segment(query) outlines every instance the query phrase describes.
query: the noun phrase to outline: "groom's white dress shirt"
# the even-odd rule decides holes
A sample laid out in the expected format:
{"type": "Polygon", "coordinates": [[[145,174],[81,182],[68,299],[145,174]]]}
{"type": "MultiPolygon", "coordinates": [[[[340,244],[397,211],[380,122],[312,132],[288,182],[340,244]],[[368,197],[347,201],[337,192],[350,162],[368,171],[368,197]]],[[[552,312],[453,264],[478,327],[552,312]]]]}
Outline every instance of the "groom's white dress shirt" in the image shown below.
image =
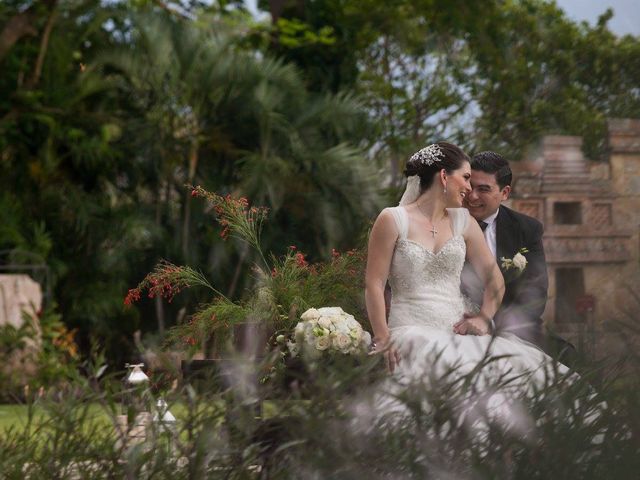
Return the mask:
{"type": "Polygon", "coordinates": [[[496,256],[496,220],[499,210],[496,210],[496,212],[483,220],[487,225],[487,226],[483,232],[488,246],[492,253],[495,258],[496,256]]]}

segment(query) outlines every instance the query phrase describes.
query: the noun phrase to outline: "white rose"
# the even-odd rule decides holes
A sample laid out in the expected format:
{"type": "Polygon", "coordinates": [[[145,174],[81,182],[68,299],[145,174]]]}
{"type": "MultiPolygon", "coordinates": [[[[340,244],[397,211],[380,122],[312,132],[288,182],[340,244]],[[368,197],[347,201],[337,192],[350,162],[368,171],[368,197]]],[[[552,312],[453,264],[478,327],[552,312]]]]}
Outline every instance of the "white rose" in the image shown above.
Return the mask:
{"type": "Polygon", "coordinates": [[[323,316],[318,320],[318,325],[326,329],[330,329],[332,325],[331,319],[323,316]]]}
{"type": "Polygon", "coordinates": [[[517,253],[513,258],[513,264],[517,269],[521,271],[525,268],[527,264],[527,260],[525,256],[520,253],[517,253]]]}
{"type": "Polygon", "coordinates": [[[333,325],[337,326],[343,323],[343,317],[342,317],[338,315],[333,315],[329,317],[328,318],[333,325]]]}
{"type": "Polygon", "coordinates": [[[276,337],[276,342],[279,344],[283,344],[285,340],[285,336],[281,334],[276,337]]]}
{"type": "Polygon", "coordinates": [[[363,331],[362,339],[362,343],[366,349],[367,348],[371,345],[371,336],[369,332],[365,330],[366,331],[363,331]]]}
{"type": "Polygon", "coordinates": [[[342,333],[336,333],[332,335],[333,337],[333,347],[341,352],[346,353],[351,345],[351,339],[346,335],[342,333]]]}
{"type": "Polygon", "coordinates": [[[317,310],[318,311],[320,316],[339,316],[343,314],[344,314],[344,312],[341,307],[324,307],[317,310]]]}
{"type": "Polygon", "coordinates": [[[350,330],[347,324],[343,321],[339,321],[334,323],[335,327],[335,331],[338,332],[348,335],[350,332],[350,330]]]}
{"type": "Polygon", "coordinates": [[[322,336],[316,337],[315,344],[315,348],[318,350],[323,351],[327,349],[328,349],[331,344],[331,340],[329,336],[328,335],[324,335],[322,336]]]}
{"type": "Polygon", "coordinates": [[[318,310],[314,308],[310,308],[302,314],[300,318],[303,320],[317,320],[321,315],[318,310]]]}
{"type": "Polygon", "coordinates": [[[360,325],[355,319],[352,315],[347,315],[346,319],[346,323],[351,329],[360,327],[360,325]]]}

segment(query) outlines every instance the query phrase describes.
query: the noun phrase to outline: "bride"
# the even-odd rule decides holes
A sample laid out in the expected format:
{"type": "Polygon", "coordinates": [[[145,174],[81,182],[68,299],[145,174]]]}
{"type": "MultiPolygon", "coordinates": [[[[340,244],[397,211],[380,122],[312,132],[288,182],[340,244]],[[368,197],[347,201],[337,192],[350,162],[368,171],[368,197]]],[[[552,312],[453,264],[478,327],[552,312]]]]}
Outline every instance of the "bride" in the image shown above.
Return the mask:
{"type": "MultiPolygon", "coordinates": [[[[422,149],[412,156],[406,166],[407,188],[398,207],[384,209],[375,222],[369,239],[365,297],[367,310],[374,334],[374,351],[383,354],[394,379],[404,384],[436,377],[454,369],[461,375],[470,372],[488,356],[498,359],[483,368],[484,381],[488,384],[509,374],[514,381],[509,384],[521,392],[535,386],[542,387],[550,372],[551,359],[535,346],[515,337],[505,338],[490,335],[491,320],[500,305],[504,291],[504,281],[478,224],[462,206],[463,199],[471,190],[469,157],[457,146],[443,141],[422,149]],[[467,311],[460,287],[460,276],[465,260],[469,261],[484,284],[484,296],[479,310],[467,311]],[[384,293],[387,280],[391,286],[392,298],[387,324],[384,293]]],[[[561,364],[552,366],[561,374],[568,374],[568,369],[561,364]]]]}

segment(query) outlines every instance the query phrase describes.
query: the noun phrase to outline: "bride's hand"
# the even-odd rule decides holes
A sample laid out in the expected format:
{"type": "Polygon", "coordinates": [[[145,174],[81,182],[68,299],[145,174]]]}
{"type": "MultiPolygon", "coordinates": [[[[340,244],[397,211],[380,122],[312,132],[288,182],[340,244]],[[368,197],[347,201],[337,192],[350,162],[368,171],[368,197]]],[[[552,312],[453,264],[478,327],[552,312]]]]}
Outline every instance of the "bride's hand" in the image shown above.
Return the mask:
{"type": "Polygon", "coordinates": [[[392,373],[394,372],[395,368],[400,362],[400,356],[398,351],[393,345],[389,337],[381,339],[374,339],[372,346],[373,347],[369,355],[381,354],[380,353],[384,355],[386,367],[389,372],[392,373]]]}
{"type": "Polygon", "coordinates": [[[454,323],[453,329],[454,333],[462,335],[488,335],[490,332],[490,321],[484,316],[480,314],[476,315],[465,313],[462,319],[455,324],[454,323]]]}

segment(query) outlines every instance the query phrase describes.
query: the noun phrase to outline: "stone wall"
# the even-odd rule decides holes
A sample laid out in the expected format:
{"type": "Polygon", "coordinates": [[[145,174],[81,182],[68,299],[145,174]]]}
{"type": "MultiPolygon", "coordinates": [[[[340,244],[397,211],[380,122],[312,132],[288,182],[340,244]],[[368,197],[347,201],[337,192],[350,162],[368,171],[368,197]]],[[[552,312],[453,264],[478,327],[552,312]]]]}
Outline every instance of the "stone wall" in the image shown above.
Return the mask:
{"type": "Polygon", "coordinates": [[[38,313],[42,307],[42,292],[39,284],[31,279],[28,275],[20,274],[0,274],[0,328],[11,327],[18,329],[25,324],[25,314],[32,325],[32,333],[26,341],[25,347],[7,355],[7,358],[1,358],[0,373],[0,378],[7,378],[11,377],[12,381],[22,383],[30,375],[34,373],[36,367],[33,355],[38,352],[40,341],[40,325],[38,319],[38,313]]]}
{"type": "Polygon", "coordinates": [[[609,121],[610,175],[612,187],[617,196],[614,206],[614,213],[620,223],[625,225],[633,231],[633,245],[632,258],[636,268],[640,259],[640,133],[640,120],[625,119],[621,120],[617,119],[609,121]]]}
{"type": "Polygon", "coordinates": [[[608,162],[593,162],[583,157],[581,137],[549,136],[544,138],[535,158],[514,164],[514,191],[510,204],[515,209],[539,219],[545,226],[544,242],[549,272],[549,299],[544,315],[545,322],[552,328],[576,343],[583,343],[586,331],[594,339],[593,346],[597,357],[617,348],[615,328],[619,321],[633,321],[640,316],[640,120],[611,120],[609,124],[610,157],[608,162]],[[595,311],[578,313],[576,305],[587,296],[595,300],[595,311]]]}

